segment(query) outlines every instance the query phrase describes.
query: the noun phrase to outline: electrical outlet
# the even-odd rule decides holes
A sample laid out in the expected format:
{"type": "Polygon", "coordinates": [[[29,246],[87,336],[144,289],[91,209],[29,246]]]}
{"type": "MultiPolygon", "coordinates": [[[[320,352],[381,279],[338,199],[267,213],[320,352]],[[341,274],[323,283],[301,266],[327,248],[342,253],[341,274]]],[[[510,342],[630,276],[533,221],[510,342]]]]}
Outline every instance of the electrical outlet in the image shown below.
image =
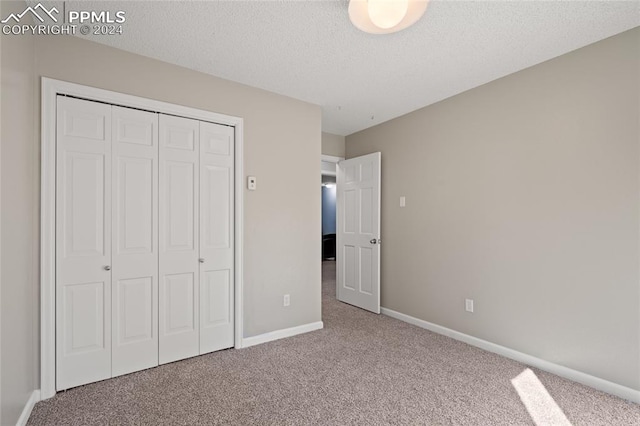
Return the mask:
{"type": "Polygon", "coordinates": [[[406,198],[405,196],[401,196],[400,199],[400,207],[405,207],[406,205],[406,198]]]}
{"type": "Polygon", "coordinates": [[[283,306],[288,307],[286,306],[290,306],[290,296],[289,294],[285,294],[283,300],[283,306]]]}
{"type": "Polygon", "coordinates": [[[468,312],[473,313],[474,311],[474,300],[472,299],[465,299],[465,310],[468,312]]]}

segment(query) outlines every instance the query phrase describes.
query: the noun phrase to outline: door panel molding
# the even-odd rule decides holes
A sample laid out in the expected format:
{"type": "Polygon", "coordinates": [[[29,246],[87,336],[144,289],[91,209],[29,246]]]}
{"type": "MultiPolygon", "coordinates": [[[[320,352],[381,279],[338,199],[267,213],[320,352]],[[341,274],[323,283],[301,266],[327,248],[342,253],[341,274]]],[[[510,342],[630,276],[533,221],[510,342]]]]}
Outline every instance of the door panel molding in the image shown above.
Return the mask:
{"type": "Polygon", "coordinates": [[[233,347],[233,324],[228,320],[234,311],[229,286],[234,282],[233,265],[233,250],[235,241],[232,235],[233,207],[233,181],[231,175],[233,164],[233,151],[234,129],[224,125],[200,122],[200,205],[200,252],[201,260],[199,272],[200,310],[200,354],[233,347]]]}
{"type": "Polygon", "coordinates": [[[199,242],[201,235],[199,224],[200,186],[199,164],[200,156],[198,143],[200,122],[192,119],[163,115],[159,116],[160,131],[160,210],[160,227],[159,231],[160,247],[159,272],[160,276],[159,347],[159,363],[163,364],[198,355],[199,351],[199,265],[198,258],[202,256],[199,250],[199,242]]]}
{"type": "MultiPolygon", "coordinates": [[[[243,118],[230,116],[97,88],[42,77],[41,104],[41,254],[40,268],[41,318],[41,365],[40,382],[42,399],[47,399],[55,395],[56,353],[56,259],[56,125],[57,95],[68,96],[146,111],[178,116],[228,126],[234,130],[234,190],[233,213],[234,220],[233,239],[235,243],[233,250],[235,261],[232,272],[234,281],[234,347],[239,348],[243,347],[243,200],[243,118]]],[[[84,120],[79,120],[67,124],[68,138],[74,138],[77,132],[98,143],[103,132],[110,131],[111,126],[86,116],[84,120]]],[[[125,125],[121,134],[112,135],[132,147],[146,147],[150,144],[149,129],[125,125]]],[[[213,152],[225,152],[224,141],[215,139],[210,141],[209,149],[213,152]]],[[[106,301],[111,302],[110,290],[104,297],[106,301]]],[[[186,141],[181,147],[188,148],[190,143],[186,141]]]]}
{"type": "Polygon", "coordinates": [[[158,114],[112,105],[112,160],[114,167],[112,190],[113,208],[112,261],[112,377],[153,367],[158,365],[158,237],[157,233],[158,223],[158,114]]]}
{"type": "Polygon", "coordinates": [[[104,267],[111,265],[112,205],[111,198],[112,179],[111,106],[83,100],[60,97],[55,101],[59,112],[56,118],[58,123],[56,152],[58,165],[55,178],[59,183],[56,195],[56,232],[59,238],[55,241],[57,254],[55,279],[58,283],[53,292],[58,301],[55,322],[57,347],[56,356],[57,379],[55,389],[62,390],[92,381],[96,381],[111,377],[111,310],[111,273],[104,267]]]}
{"type": "Polygon", "coordinates": [[[377,152],[339,162],[337,169],[337,245],[336,294],[338,300],[380,314],[380,241],[381,189],[381,153],[377,152]]]}

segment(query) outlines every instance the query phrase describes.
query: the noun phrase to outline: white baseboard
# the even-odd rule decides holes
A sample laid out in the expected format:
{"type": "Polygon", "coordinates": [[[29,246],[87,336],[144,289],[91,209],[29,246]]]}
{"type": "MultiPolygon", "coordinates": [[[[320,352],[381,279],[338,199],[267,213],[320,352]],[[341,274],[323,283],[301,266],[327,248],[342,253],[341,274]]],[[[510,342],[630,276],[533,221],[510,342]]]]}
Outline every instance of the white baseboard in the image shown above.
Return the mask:
{"type": "Polygon", "coordinates": [[[311,323],[289,328],[266,333],[260,335],[244,338],[242,342],[242,347],[245,348],[276,340],[321,329],[323,328],[323,324],[322,320],[317,322],[311,323]]]}
{"type": "Polygon", "coordinates": [[[596,389],[622,398],[636,403],[640,403],[640,391],[627,387],[572,369],[496,344],[444,327],[386,308],[381,308],[381,313],[388,316],[451,338],[520,362],[596,389]]]}
{"type": "Polygon", "coordinates": [[[25,405],[19,418],[15,426],[25,426],[27,423],[31,413],[36,403],[40,401],[40,390],[34,390],[31,394],[25,405]]]}

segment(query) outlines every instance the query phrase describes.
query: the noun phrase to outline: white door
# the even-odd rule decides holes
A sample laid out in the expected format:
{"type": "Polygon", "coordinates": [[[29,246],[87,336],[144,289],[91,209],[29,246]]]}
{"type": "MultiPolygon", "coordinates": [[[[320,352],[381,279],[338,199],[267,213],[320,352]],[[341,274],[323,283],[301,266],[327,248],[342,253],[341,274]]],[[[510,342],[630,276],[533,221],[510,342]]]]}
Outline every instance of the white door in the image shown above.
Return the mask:
{"type": "Polygon", "coordinates": [[[116,376],[158,365],[158,149],[158,114],[127,108],[112,106],[112,165],[113,214],[112,222],[112,375],[116,376]]]}
{"type": "Polygon", "coordinates": [[[159,213],[160,224],[159,229],[160,252],[159,265],[159,363],[161,364],[199,355],[199,208],[199,121],[160,114],[159,119],[160,142],[159,197],[160,206],[159,213]]]}
{"type": "Polygon", "coordinates": [[[200,122],[200,309],[200,354],[227,348],[234,346],[234,220],[234,127],[204,122],[200,122]]]}
{"type": "Polygon", "coordinates": [[[380,201],[381,155],[380,152],[338,162],[337,182],[337,299],[342,301],[376,313],[380,313],[380,201]]]}
{"type": "Polygon", "coordinates": [[[61,390],[217,350],[234,346],[234,168],[235,136],[233,127],[60,96],[57,100],[56,169],[56,389],[61,390]]]}
{"type": "Polygon", "coordinates": [[[111,105],[58,96],[57,100],[56,241],[56,389],[61,390],[111,377],[111,133],[111,105]]]}

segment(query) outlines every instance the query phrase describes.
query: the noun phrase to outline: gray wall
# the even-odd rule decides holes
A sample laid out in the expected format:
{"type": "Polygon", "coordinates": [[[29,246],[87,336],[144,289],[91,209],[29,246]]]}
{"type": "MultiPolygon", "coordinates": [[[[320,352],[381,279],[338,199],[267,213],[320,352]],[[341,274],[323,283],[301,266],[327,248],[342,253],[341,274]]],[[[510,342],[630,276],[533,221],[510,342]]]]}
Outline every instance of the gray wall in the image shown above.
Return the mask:
{"type": "MultiPolygon", "coordinates": [[[[33,39],[3,37],[2,42],[2,256],[2,394],[2,424],[15,422],[14,406],[22,408],[28,391],[38,388],[39,329],[35,320],[39,312],[37,265],[39,205],[39,116],[40,76],[48,77],[231,115],[244,117],[245,174],[258,177],[258,191],[245,191],[244,302],[244,333],[246,337],[321,320],[321,239],[320,230],[321,194],[319,185],[321,145],[321,109],[317,106],[136,55],[74,37],[60,36],[40,36],[33,39]],[[284,308],[282,304],[284,294],[291,294],[291,306],[284,308]],[[274,160],[286,167],[273,167],[274,160]]],[[[24,2],[14,6],[2,1],[2,15],[8,14],[10,6],[22,10],[24,2]]]]}
{"type": "MultiPolygon", "coordinates": [[[[35,111],[36,107],[34,53],[34,38],[30,36],[11,37],[2,35],[1,40],[1,90],[0,177],[1,231],[0,256],[0,424],[5,425],[15,424],[32,391],[38,387],[38,359],[37,324],[39,304],[38,300],[39,248],[37,239],[39,215],[38,210],[38,160],[39,152],[36,142],[35,111]]],[[[0,4],[0,16],[4,17],[13,12],[23,12],[25,2],[2,2],[0,4]]]]}
{"type": "Polygon", "coordinates": [[[339,157],[345,157],[345,137],[343,136],[322,132],[321,138],[322,148],[321,150],[323,155],[329,155],[339,157]]]}
{"type": "Polygon", "coordinates": [[[50,36],[38,38],[36,43],[37,75],[58,79],[244,118],[245,154],[244,173],[258,178],[258,191],[245,191],[244,301],[245,337],[321,320],[320,293],[320,209],[321,196],[318,182],[321,141],[321,109],[317,106],[200,73],[74,37],[50,36]],[[291,294],[291,306],[286,308],[281,305],[284,294],[291,294]],[[274,160],[287,166],[273,168],[274,160]]]}
{"type": "Polygon", "coordinates": [[[639,194],[640,28],[622,34],[511,75],[404,116],[346,137],[346,158],[382,151],[382,306],[635,389],[640,389],[639,194]],[[475,298],[475,314],[465,313],[464,298],[475,298]],[[399,208],[399,196],[406,195],[406,208],[399,208]]]}

